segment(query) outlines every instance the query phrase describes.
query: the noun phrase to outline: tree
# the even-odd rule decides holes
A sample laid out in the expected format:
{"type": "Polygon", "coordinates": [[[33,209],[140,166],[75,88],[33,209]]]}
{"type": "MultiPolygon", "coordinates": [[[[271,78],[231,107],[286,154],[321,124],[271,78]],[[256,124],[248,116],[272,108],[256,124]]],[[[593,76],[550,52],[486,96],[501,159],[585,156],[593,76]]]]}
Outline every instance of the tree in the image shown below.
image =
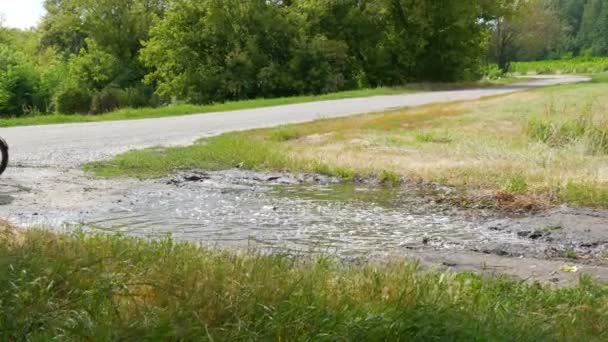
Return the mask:
{"type": "Polygon", "coordinates": [[[151,24],[157,18],[162,16],[167,6],[165,0],[45,0],[45,7],[48,13],[43,19],[41,26],[42,36],[42,47],[52,46],[62,53],[67,61],[71,55],[79,55],[83,49],[88,50],[90,44],[95,44],[116,59],[119,68],[118,75],[115,80],[122,88],[138,84],[143,78],[147,71],[139,62],[138,57],[143,41],[147,40],[151,24]]]}
{"type": "Polygon", "coordinates": [[[518,14],[519,18],[514,23],[518,25],[515,43],[517,51],[517,60],[537,60],[549,57],[551,51],[559,51],[562,40],[565,25],[555,10],[542,1],[531,1],[525,7],[521,9],[522,12],[518,14]]]}

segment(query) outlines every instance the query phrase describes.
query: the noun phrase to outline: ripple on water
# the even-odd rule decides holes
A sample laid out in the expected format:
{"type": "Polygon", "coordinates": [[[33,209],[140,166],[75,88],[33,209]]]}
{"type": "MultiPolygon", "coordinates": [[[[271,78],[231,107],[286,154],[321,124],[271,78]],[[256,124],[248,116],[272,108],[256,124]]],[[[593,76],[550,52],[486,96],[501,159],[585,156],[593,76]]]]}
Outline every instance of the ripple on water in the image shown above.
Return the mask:
{"type": "Polygon", "coordinates": [[[206,245],[271,250],[314,252],[344,255],[353,255],[385,253],[390,254],[398,253],[405,248],[420,247],[424,239],[431,244],[445,248],[461,248],[496,238],[499,232],[481,232],[476,220],[466,219],[464,214],[426,205],[405,190],[378,188],[368,188],[343,185],[319,186],[261,186],[247,187],[226,185],[219,187],[215,184],[200,182],[181,187],[170,187],[160,186],[155,190],[143,189],[132,192],[119,204],[115,204],[109,211],[89,216],[84,220],[87,226],[141,236],[156,237],[170,235],[175,238],[199,242],[206,245]]]}

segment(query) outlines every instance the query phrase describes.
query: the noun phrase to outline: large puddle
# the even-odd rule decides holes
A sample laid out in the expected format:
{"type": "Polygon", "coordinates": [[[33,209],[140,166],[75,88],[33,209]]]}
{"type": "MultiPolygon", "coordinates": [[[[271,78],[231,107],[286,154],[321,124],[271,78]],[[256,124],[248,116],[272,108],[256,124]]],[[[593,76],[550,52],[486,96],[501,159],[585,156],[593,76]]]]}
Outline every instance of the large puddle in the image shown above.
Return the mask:
{"type": "Polygon", "coordinates": [[[83,208],[73,211],[54,211],[13,215],[10,219],[24,225],[67,226],[82,226],[87,228],[148,237],[171,236],[176,239],[192,241],[211,246],[245,248],[274,251],[316,253],[344,256],[399,254],[405,250],[425,247],[468,249],[498,240],[503,241],[512,239],[511,233],[480,229],[479,219],[469,213],[445,206],[430,204],[408,189],[335,183],[326,178],[323,184],[301,184],[297,179],[266,175],[261,179],[259,175],[234,172],[227,174],[213,174],[200,179],[169,184],[157,183],[130,190],[123,198],[94,208],[83,208]]]}
{"type": "Polygon", "coordinates": [[[87,198],[90,203],[67,208],[23,209],[10,211],[8,218],[15,223],[25,226],[39,226],[72,229],[76,226],[97,230],[154,238],[169,236],[214,247],[248,249],[273,252],[325,254],[347,257],[398,255],[421,249],[472,251],[503,256],[553,258],[569,254],[603,256],[608,249],[607,213],[562,210],[518,219],[497,217],[478,210],[463,210],[425,198],[416,189],[348,184],[341,184],[332,179],[307,176],[277,175],[236,171],[220,172],[182,175],[174,180],[138,183],[124,191],[117,185],[120,195],[96,200],[94,189],[87,198]]]}

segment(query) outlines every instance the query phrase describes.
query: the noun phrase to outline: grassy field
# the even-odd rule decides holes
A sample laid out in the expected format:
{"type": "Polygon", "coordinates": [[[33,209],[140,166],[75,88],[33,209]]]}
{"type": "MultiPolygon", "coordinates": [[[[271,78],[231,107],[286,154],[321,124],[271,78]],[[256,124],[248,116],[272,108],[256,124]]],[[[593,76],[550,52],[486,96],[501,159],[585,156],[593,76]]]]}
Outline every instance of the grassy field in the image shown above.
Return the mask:
{"type": "Polygon", "coordinates": [[[474,275],[443,273],[419,269],[415,264],[394,261],[381,265],[343,265],[331,259],[302,260],[281,256],[263,256],[250,253],[239,255],[202,249],[168,240],[152,242],[118,236],[81,234],[62,235],[38,230],[17,232],[3,225],[0,234],[0,335],[2,341],[49,340],[216,340],[221,341],[268,340],[283,341],[306,340],[324,341],[351,340],[379,341],[394,340],[422,341],[437,340],[464,341],[535,341],[604,340],[608,338],[608,289],[585,279],[575,288],[553,289],[539,285],[498,278],[486,280],[474,275]]]}
{"type": "Polygon", "coordinates": [[[72,115],[62,114],[34,115],[22,117],[0,118],[0,127],[7,127],[33,125],[42,125],[66,123],[92,122],[126,120],[163,117],[228,111],[275,106],[318,101],[344,99],[350,98],[400,94],[423,91],[472,88],[514,83],[518,80],[509,77],[490,81],[451,83],[426,83],[412,84],[401,87],[386,87],[338,92],[329,94],[265,99],[257,99],[222,103],[207,105],[196,105],[186,104],[174,105],[156,108],[144,108],[136,109],[128,108],[105,114],[97,115],[88,115],[76,114],[72,115]]]}
{"type": "Polygon", "coordinates": [[[516,62],[511,64],[511,72],[518,74],[554,74],[558,73],[563,74],[594,74],[608,71],[608,57],[602,57],[586,58],[579,57],[569,59],[523,62],[516,62]]]}
{"type": "Polygon", "coordinates": [[[608,207],[608,96],[608,83],[596,83],[561,86],[475,101],[434,105],[385,113],[330,120],[230,134],[208,139],[188,147],[160,148],[128,152],[113,159],[88,165],[86,169],[102,176],[160,177],[181,169],[199,169],[216,170],[241,166],[248,169],[301,171],[337,175],[347,179],[363,176],[379,177],[382,181],[421,180],[450,185],[484,194],[494,195],[508,204],[521,200],[542,205],[565,202],[583,206],[608,207]]]}

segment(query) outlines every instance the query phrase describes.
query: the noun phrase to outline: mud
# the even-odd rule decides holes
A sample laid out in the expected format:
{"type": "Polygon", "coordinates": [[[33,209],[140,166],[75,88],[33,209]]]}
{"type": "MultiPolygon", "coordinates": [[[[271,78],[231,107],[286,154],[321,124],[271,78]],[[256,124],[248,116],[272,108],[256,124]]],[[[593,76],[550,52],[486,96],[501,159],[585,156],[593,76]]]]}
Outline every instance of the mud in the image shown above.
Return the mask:
{"type": "Polygon", "coordinates": [[[37,226],[63,230],[84,229],[128,234],[149,238],[170,236],[210,247],[259,250],[264,252],[333,255],[346,260],[364,260],[407,256],[436,267],[493,274],[505,274],[520,278],[554,283],[561,286],[573,284],[584,272],[608,282],[608,268],[604,266],[608,251],[608,211],[562,207],[511,217],[483,206],[463,208],[443,199],[455,196],[452,188],[434,186],[431,190],[410,184],[394,188],[376,184],[344,182],[336,178],[310,174],[263,173],[234,170],[222,172],[190,172],[163,179],[141,181],[133,179],[112,180],[95,178],[73,169],[20,168],[0,180],[0,215],[21,227],[37,226]]]}

